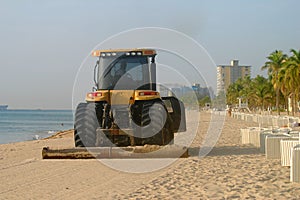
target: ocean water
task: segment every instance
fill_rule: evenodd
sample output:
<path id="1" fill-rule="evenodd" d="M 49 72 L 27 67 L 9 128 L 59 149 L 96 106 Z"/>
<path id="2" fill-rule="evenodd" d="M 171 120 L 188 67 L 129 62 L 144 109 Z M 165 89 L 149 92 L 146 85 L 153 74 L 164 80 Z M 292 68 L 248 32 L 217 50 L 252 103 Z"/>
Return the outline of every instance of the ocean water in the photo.
<path id="1" fill-rule="evenodd" d="M 48 137 L 52 135 L 58 131 L 72 129 L 73 127 L 73 114 L 71 110 L 7 110 L 5 111 L 0 111 L 0 144 L 32 140 L 38 138 L 43 138 Z"/>

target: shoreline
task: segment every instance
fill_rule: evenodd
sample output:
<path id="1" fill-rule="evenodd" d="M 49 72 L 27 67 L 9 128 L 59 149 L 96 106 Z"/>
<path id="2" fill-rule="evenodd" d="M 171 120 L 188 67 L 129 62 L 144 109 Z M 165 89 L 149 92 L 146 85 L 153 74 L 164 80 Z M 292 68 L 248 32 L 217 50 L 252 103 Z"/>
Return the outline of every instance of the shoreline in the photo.
<path id="1" fill-rule="evenodd" d="M 0 145 L 4 145 L 20 143 L 36 141 L 46 140 L 50 139 L 54 139 L 66 137 L 72 137 L 73 135 L 73 133 L 74 129 L 65 129 L 67 130 L 63 130 L 55 132 L 50 135 L 49 136 L 38 139 L 34 139 L 19 141 L 4 143 L 1 143 Z"/>
<path id="2" fill-rule="evenodd" d="M 65 130 L 59 131 L 48 137 L 44 138 L 43 138 L 40 140 L 54 139 L 65 137 L 70 137 L 69 135 L 73 136 L 74 129 L 69 129 Z"/>

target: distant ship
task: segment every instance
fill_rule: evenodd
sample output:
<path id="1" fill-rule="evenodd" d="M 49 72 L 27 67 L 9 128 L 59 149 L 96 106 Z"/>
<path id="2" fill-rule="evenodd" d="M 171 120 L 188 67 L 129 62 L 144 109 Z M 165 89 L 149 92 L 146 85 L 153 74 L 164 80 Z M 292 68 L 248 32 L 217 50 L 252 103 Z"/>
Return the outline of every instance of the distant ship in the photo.
<path id="1" fill-rule="evenodd" d="M 8 106 L 9 105 L 0 105 L 0 111 L 7 110 Z"/>

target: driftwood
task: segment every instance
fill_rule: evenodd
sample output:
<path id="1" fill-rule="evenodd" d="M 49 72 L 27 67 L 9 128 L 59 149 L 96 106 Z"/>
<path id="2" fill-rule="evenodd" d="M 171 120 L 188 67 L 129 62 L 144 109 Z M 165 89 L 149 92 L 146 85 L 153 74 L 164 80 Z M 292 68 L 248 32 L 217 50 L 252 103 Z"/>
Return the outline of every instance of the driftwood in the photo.
<path id="1" fill-rule="evenodd" d="M 91 147 L 87 148 L 83 147 L 79 147 L 68 149 L 52 149 L 48 147 L 44 147 L 42 151 L 42 155 L 43 159 L 92 159 L 103 158 L 107 159 L 114 158 L 121 158 L 119 159 L 126 158 L 126 159 L 133 158 L 180 158 L 178 157 L 184 158 L 188 157 L 188 150 L 186 147 L 175 145 L 160 146 L 154 145 L 144 145 L 146 146 L 124 147 Z"/>

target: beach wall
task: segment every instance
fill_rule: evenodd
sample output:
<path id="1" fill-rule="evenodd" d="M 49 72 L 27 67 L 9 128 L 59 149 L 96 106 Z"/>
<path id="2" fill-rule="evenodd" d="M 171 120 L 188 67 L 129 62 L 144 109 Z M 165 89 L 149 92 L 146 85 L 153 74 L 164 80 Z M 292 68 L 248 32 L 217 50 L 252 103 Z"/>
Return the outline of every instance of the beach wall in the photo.
<path id="1" fill-rule="evenodd" d="M 260 127 L 291 127 L 298 126 L 299 122 L 300 124 L 300 119 L 299 117 L 289 116 L 284 116 L 268 115 L 256 114 L 237 112 L 232 112 L 230 116 L 236 119 L 243 120 L 249 122 L 254 122 L 258 123 Z"/>

